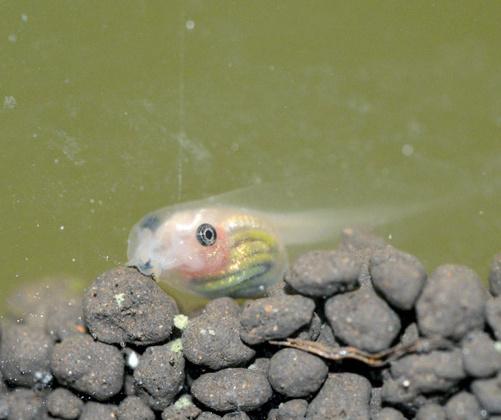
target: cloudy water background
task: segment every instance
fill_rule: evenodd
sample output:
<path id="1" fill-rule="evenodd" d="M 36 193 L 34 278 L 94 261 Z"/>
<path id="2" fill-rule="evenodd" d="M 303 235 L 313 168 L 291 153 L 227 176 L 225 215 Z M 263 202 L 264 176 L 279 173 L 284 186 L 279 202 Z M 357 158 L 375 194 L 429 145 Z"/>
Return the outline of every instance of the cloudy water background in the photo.
<path id="1" fill-rule="evenodd" d="M 426 210 L 377 229 L 393 244 L 418 256 L 430 270 L 444 261 L 471 265 L 485 280 L 492 255 L 501 250 L 501 56 L 499 52 L 501 4 L 493 1 L 388 2 L 220 1 L 161 1 L 135 2 L 70 1 L 66 2 L 0 1 L 0 265 L 0 292 L 3 296 L 18 285 L 62 274 L 89 282 L 99 273 L 125 261 L 128 230 L 147 212 L 166 205 L 252 186 L 241 195 L 265 209 L 282 206 L 286 210 L 323 206 L 335 209 L 364 208 L 369 215 L 386 203 L 404 208 L 413 203 L 435 203 Z M 269 184 L 275 189 L 270 201 Z"/>

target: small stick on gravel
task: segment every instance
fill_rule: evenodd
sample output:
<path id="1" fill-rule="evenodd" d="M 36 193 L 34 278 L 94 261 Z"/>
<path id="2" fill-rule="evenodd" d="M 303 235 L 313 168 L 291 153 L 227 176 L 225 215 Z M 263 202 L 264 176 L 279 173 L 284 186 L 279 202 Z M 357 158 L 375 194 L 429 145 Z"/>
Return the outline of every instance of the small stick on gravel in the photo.
<path id="1" fill-rule="evenodd" d="M 419 349 L 420 339 L 408 344 L 399 344 L 384 351 L 376 353 L 368 353 L 354 347 L 332 347 L 322 343 L 299 339 L 289 338 L 285 341 L 269 341 L 270 344 L 290 347 L 305 351 L 319 356 L 326 359 L 335 361 L 347 359 L 352 359 L 360 361 L 370 366 L 377 367 L 383 366 L 394 360 L 395 360 L 408 353 L 414 352 Z"/>

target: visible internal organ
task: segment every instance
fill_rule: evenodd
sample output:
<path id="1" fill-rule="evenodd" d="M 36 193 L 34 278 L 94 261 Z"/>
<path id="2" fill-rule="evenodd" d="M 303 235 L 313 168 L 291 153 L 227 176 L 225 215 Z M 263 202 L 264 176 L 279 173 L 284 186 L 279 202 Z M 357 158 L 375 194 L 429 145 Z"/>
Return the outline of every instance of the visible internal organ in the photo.
<path id="1" fill-rule="evenodd" d="M 241 294 L 245 296 L 254 294 L 259 295 L 263 293 L 267 285 L 273 280 L 273 275 L 279 275 L 280 269 L 277 265 L 283 264 L 280 254 L 280 247 L 275 237 L 261 230 L 240 228 L 237 232 L 232 233 L 232 242 L 228 264 L 219 271 L 214 273 L 196 276 L 189 279 L 191 287 L 199 293 L 209 297 L 213 296 L 222 290 L 226 291 L 228 295 L 237 296 Z"/>

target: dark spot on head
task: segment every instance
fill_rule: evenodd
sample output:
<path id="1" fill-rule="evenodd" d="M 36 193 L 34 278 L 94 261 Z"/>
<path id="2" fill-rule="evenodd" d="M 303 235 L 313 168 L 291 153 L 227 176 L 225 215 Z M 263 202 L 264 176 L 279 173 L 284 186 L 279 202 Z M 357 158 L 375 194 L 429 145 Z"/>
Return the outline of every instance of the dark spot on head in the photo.
<path id="1" fill-rule="evenodd" d="M 141 272 L 146 272 L 152 269 L 151 259 L 142 264 L 137 268 L 139 268 Z"/>
<path id="2" fill-rule="evenodd" d="M 144 221 L 141 223 L 141 227 L 144 228 L 150 229 L 152 231 L 156 230 L 160 224 L 160 221 L 158 217 L 153 215 L 149 215 L 151 216 L 146 217 Z"/>

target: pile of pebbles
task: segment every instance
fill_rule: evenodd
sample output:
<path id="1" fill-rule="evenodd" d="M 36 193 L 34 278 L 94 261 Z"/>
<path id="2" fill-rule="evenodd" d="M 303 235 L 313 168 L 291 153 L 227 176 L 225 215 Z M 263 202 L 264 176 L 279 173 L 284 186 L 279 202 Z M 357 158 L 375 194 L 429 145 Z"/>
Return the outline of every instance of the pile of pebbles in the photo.
<path id="1" fill-rule="evenodd" d="M 311 251 L 296 259 L 284 281 L 271 290 L 268 296 L 239 304 L 231 298 L 215 299 L 190 318 L 179 313 L 176 302 L 153 281 L 133 268 L 118 267 L 99 276 L 80 299 L 66 297 L 54 289 L 36 294 L 37 300 L 15 303 L 25 307 L 21 320 L 4 320 L 0 345 L 0 419 L 117 419 L 121 420 L 186 419 L 267 419 L 271 420 L 300 419 L 373 419 L 378 420 L 501 419 L 501 253 L 495 257 L 491 267 L 488 292 L 472 269 L 457 265 L 443 265 L 428 275 L 418 259 L 391 246 L 376 237 L 345 228 L 340 246 L 334 251 Z M 355 360 L 329 361 L 308 352 L 270 343 L 270 341 L 297 338 L 320 343 L 330 348 L 352 346 L 369 353 L 382 352 L 399 343 L 421 342 L 419 347 L 382 367 L 371 366 Z"/>

